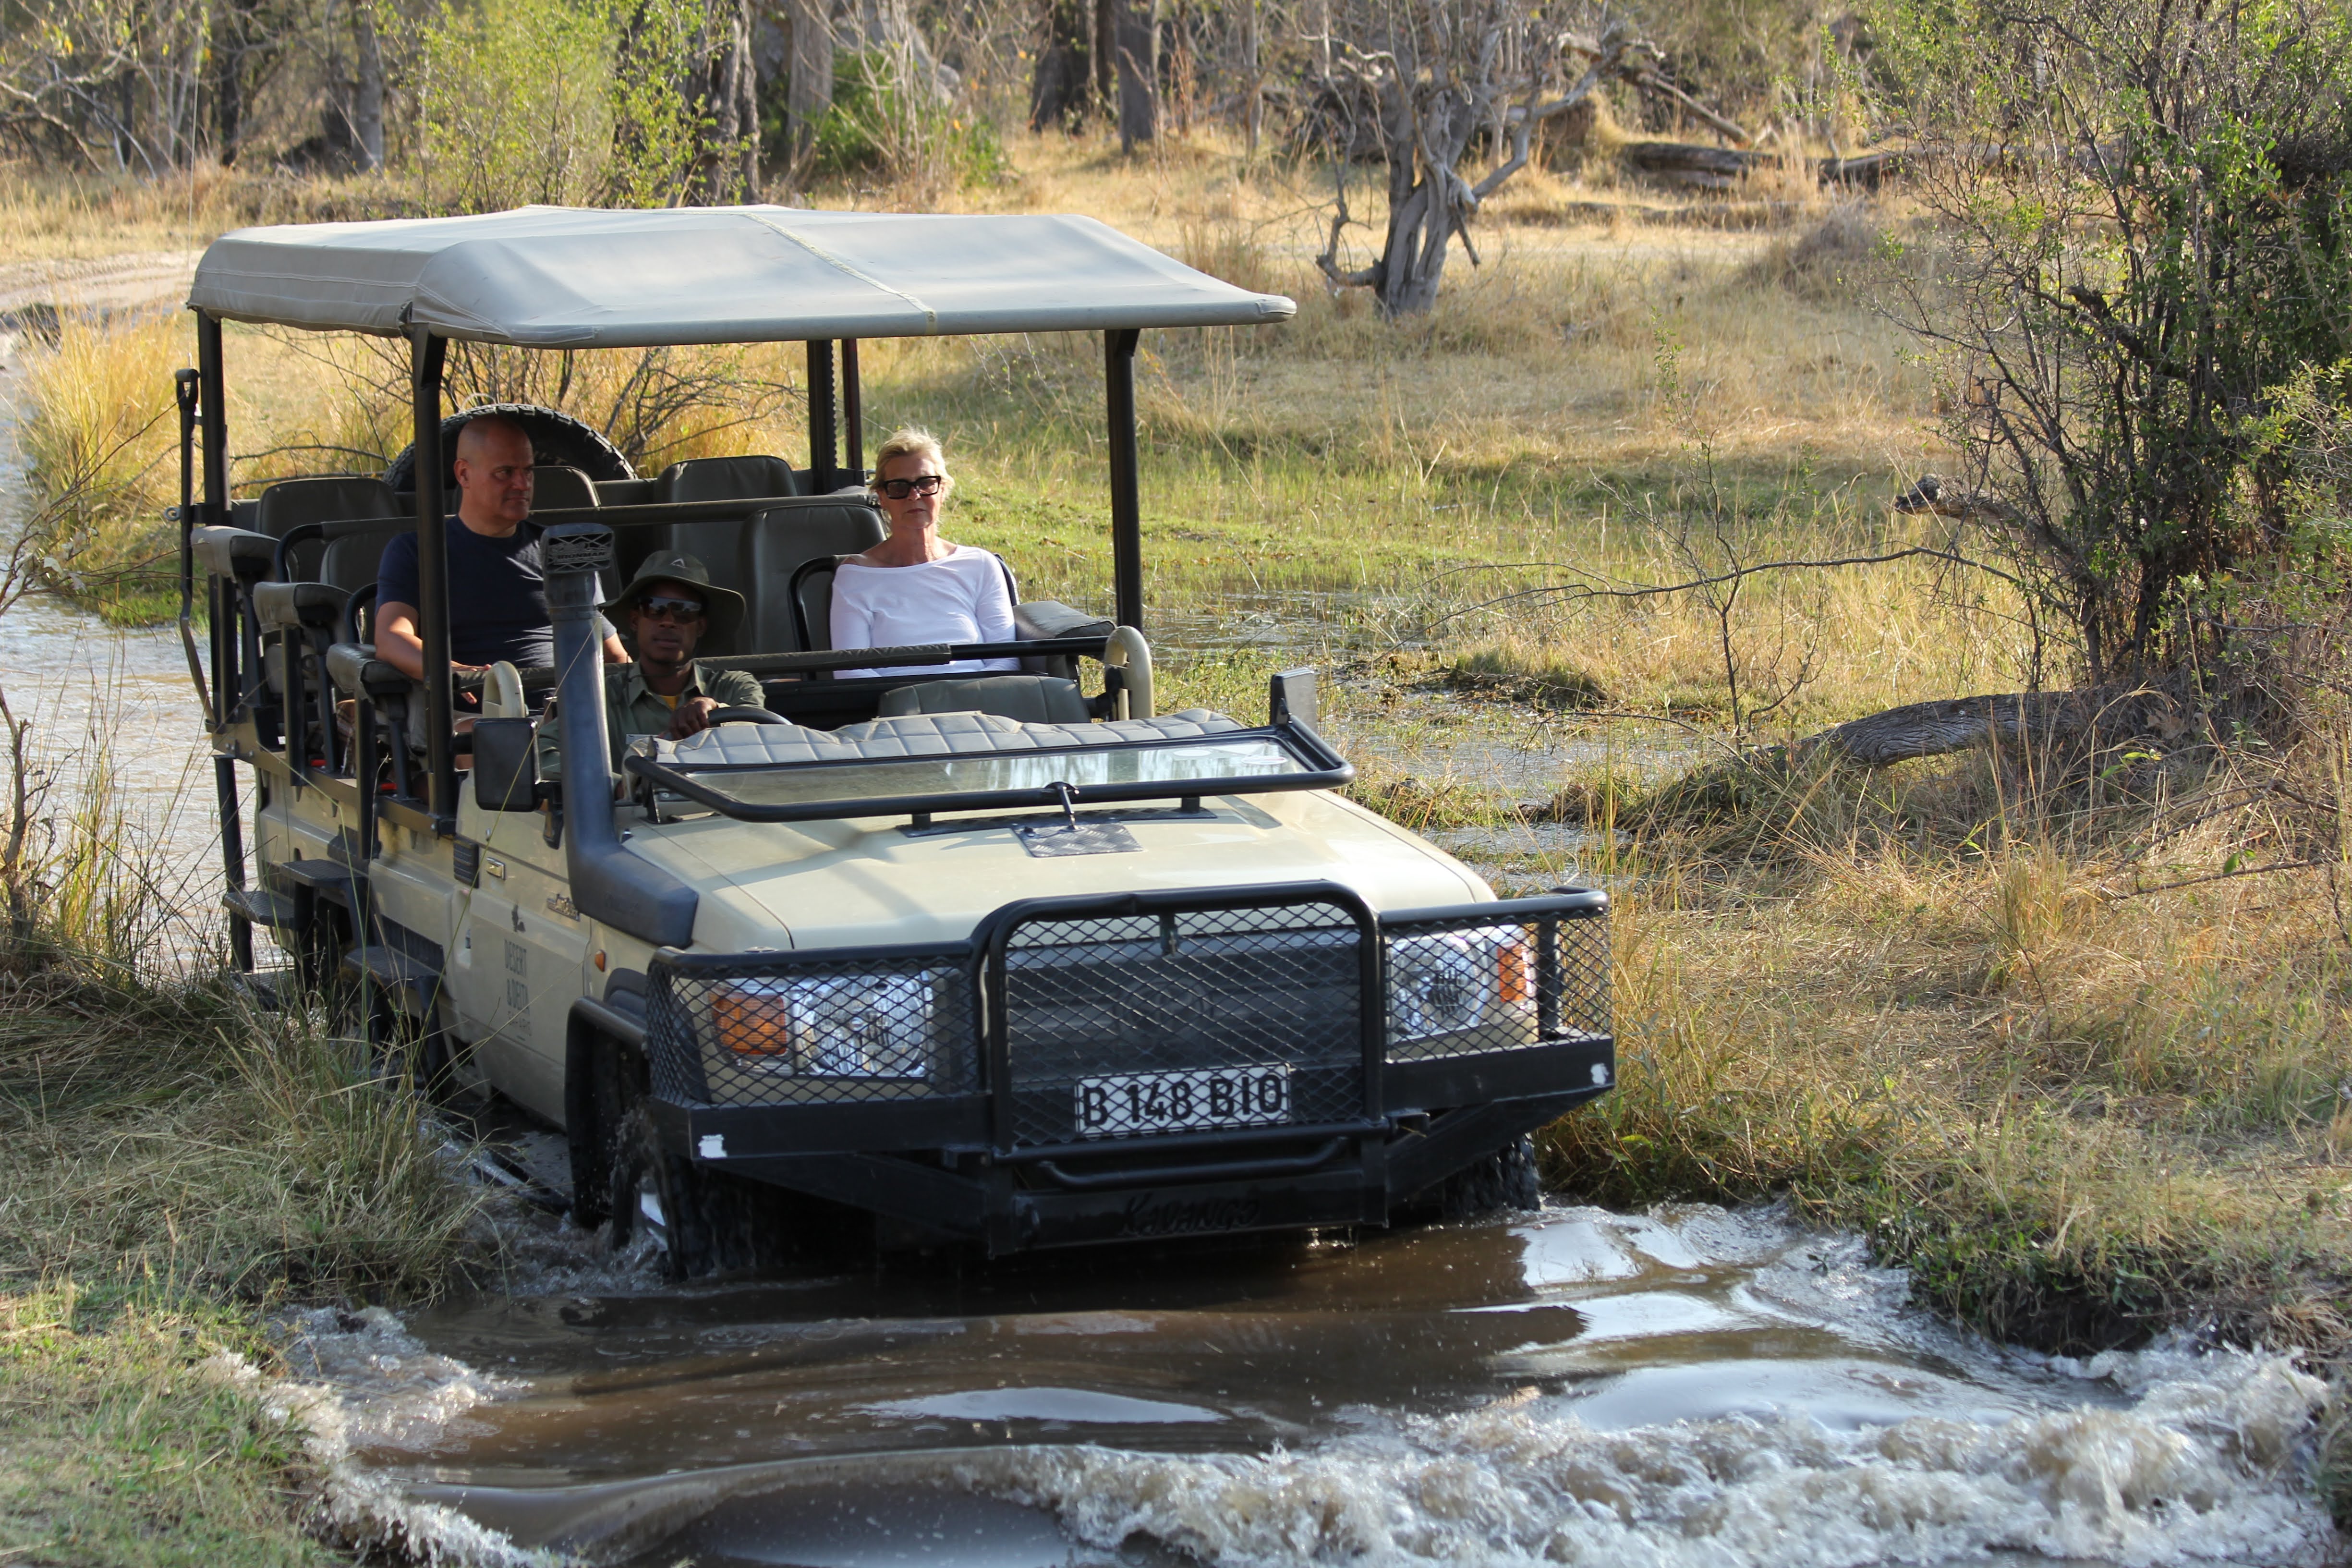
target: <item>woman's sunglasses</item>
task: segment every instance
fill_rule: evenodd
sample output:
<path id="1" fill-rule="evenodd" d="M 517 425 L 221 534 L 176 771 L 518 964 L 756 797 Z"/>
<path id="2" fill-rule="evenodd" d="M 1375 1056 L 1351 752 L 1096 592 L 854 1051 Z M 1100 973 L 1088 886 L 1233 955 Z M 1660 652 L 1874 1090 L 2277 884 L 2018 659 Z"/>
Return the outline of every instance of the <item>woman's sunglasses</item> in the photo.
<path id="1" fill-rule="evenodd" d="M 941 475 L 927 474 L 909 479 L 898 479 L 877 481 L 874 488 L 882 495 L 893 500 L 902 500 L 916 493 L 928 497 L 940 492 L 945 481 Z"/>

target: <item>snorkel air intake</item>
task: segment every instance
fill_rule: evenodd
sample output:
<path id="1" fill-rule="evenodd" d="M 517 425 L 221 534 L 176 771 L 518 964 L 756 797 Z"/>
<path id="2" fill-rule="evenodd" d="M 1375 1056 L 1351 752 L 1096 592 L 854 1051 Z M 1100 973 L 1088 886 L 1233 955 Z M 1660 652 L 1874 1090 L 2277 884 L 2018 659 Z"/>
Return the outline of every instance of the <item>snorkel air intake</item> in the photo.
<path id="1" fill-rule="evenodd" d="M 564 738 L 561 760 L 567 859 L 572 903 L 588 917 L 660 946 L 688 945 L 698 900 L 694 889 L 621 845 L 615 825 L 600 637 L 597 631 L 597 574 L 614 563 L 612 531 L 599 523 L 551 525 L 541 537 L 541 565 L 553 627 Z"/>

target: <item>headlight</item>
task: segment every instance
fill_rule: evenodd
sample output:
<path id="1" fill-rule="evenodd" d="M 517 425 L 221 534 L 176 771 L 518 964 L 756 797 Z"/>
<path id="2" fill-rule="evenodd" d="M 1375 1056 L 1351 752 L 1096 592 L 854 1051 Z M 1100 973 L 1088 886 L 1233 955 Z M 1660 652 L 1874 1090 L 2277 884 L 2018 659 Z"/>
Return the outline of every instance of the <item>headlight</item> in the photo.
<path id="1" fill-rule="evenodd" d="M 711 997 L 712 1018 L 719 1044 L 745 1065 L 800 1076 L 852 1077 L 927 1077 L 933 1008 L 932 986 L 925 974 L 899 974 L 736 983 L 718 989 Z"/>
<path id="2" fill-rule="evenodd" d="M 1498 926 L 1392 939 L 1389 946 L 1389 1037 L 1391 1043 L 1475 1029 L 1533 1024 L 1529 946 L 1522 928 Z"/>

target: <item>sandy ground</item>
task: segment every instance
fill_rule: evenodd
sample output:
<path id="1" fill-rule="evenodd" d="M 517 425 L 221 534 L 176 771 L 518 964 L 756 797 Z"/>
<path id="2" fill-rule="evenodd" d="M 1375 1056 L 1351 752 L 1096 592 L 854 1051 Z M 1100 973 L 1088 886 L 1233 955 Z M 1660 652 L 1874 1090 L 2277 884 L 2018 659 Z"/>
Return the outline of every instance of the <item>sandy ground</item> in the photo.
<path id="1" fill-rule="evenodd" d="M 54 259 L 0 263 L 0 312 L 14 312 L 42 305 L 58 308 L 116 310 L 174 303 L 184 299 L 201 251 L 131 252 L 87 260 Z"/>

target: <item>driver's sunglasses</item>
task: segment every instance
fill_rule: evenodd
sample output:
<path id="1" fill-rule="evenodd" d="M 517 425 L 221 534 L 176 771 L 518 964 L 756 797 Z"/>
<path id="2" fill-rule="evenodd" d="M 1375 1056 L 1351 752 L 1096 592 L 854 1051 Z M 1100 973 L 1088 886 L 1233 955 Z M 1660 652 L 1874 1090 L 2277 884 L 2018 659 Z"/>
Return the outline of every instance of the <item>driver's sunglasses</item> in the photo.
<path id="1" fill-rule="evenodd" d="M 703 616 L 706 607 L 702 601 L 663 595 L 649 595 L 638 601 L 641 613 L 656 619 L 668 619 L 681 622 L 698 618 Z"/>
<path id="2" fill-rule="evenodd" d="M 945 481 L 941 475 L 927 474 L 909 479 L 898 479 L 877 481 L 874 487 L 880 494 L 893 500 L 902 500 L 916 493 L 928 497 L 939 493 Z"/>

